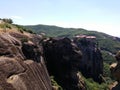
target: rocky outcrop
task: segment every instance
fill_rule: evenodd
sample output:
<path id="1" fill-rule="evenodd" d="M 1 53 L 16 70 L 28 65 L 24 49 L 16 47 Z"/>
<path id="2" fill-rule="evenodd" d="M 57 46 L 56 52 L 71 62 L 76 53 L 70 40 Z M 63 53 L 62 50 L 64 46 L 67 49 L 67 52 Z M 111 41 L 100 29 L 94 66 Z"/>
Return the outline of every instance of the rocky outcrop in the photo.
<path id="1" fill-rule="evenodd" d="M 117 62 L 112 64 L 110 67 L 111 73 L 113 76 L 117 81 L 118 82 L 114 83 L 115 84 L 111 86 L 111 90 L 120 90 L 120 50 L 116 55 L 115 57 L 117 61 Z"/>
<path id="2" fill-rule="evenodd" d="M 80 36 L 78 38 L 78 36 L 74 38 L 74 44 L 75 42 L 81 51 L 82 53 L 82 58 L 79 63 L 80 63 L 79 66 L 80 70 L 84 76 L 88 78 L 92 78 L 96 81 L 100 83 L 102 82 L 101 75 L 102 77 L 103 71 L 103 60 L 102 55 L 99 48 L 98 49 L 98 44 L 95 37 L 93 36 L 88 36 L 84 35 Z"/>
<path id="3" fill-rule="evenodd" d="M 59 82 L 57 83 L 63 87 L 63 90 L 86 90 L 85 84 L 81 77 L 81 76 L 79 72 L 79 68 L 78 70 L 79 65 L 82 55 L 78 47 L 68 38 L 62 38 L 58 39 L 54 38 L 55 39 L 51 38 L 46 39 L 43 43 L 44 52 L 44 56 L 46 61 L 48 72 L 49 70 L 49 74 L 54 76 L 56 81 Z"/>
<path id="4" fill-rule="evenodd" d="M 17 31 L 11 31 L 9 32 L 4 32 L 0 33 L 0 90 L 53 90 L 59 88 L 57 87 L 53 87 L 52 89 L 51 83 L 49 75 L 52 76 L 54 76 L 55 81 L 61 86 L 62 86 L 63 90 L 86 90 L 86 86 L 84 81 L 79 71 L 82 71 L 83 75 L 87 77 L 90 77 L 99 82 L 102 80 L 98 77 L 102 74 L 102 65 L 103 65 L 100 51 L 97 47 L 96 41 L 95 43 L 94 40 L 89 40 L 88 38 L 84 40 L 71 40 L 68 38 L 58 38 L 60 39 L 54 38 L 42 39 L 42 35 L 37 35 L 31 34 L 24 32 L 21 33 Z M 94 36 L 89 38 L 94 39 Z M 45 65 L 47 65 L 47 69 L 46 67 Z M 45 64 L 44 62 L 45 59 Z"/>
<path id="5" fill-rule="evenodd" d="M 28 33 L 10 32 L 6 32 L 4 33 L 0 33 L 0 90 L 52 90 L 51 82 L 42 56 L 42 48 L 40 44 L 39 45 L 39 40 L 41 40 L 41 37 L 32 35 Z"/>

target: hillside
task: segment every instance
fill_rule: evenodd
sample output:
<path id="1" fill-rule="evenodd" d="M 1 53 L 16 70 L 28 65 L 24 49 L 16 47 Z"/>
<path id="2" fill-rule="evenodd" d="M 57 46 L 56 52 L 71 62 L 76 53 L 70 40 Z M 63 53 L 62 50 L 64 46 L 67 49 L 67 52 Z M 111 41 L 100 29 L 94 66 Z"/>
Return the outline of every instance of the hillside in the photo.
<path id="1" fill-rule="evenodd" d="M 5 23 L 5 22 L 0 24 L 0 42 L 1 40 L 0 49 L 0 61 L 1 66 L 0 67 L 2 71 L 0 71 L 1 74 L 0 83 L 2 83 L 2 90 L 6 89 L 7 90 L 18 90 L 19 87 L 20 89 L 21 90 L 40 90 L 41 86 L 43 89 L 41 90 L 47 90 L 43 88 L 48 88 L 51 90 L 50 88 L 53 88 L 53 90 L 106 90 L 108 89 L 109 84 L 113 82 L 111 77 L 110 75 L 109 66 L 108 62 L 109 63 L 113 62 L 114 59 L 111 52 L 101 47 L 103 50 L 101 51 L 98 46 L 96 39 L 86 38 L 86 41 L 83 37 L 83 39 L 75 38 L 73 40 L 69 39 L 71 38 L 78 34 L 84 34 L 93 36 L 97 37 L 97 40 L 101 40 L 103 43 L 102 39 L 106 39 L 106 38 L 111 40 L 114 39 L 119 42 L 119 38 L 117 38 L 110 36 L 106 34 L 93 31 L 88 31 L 83 29 L 63 28 L 59 27 L 57 27 L 62 29 L 62 33 L 64 33 L 63 31 L 65 30 L 70 32 L 79 31 L 82 33 L 72 33 L 68 35 L 69 38 L 52 38 L 48 37 L 46 38 L 42 35 L 34 34 L 31 30 L 30 32 L 30 28 L 24 29 L 26 28 L 15 24 L 7 23 Z M 34 83 L 38 82 L 37 84 L 33 84 L 29 81 L 36 81 L 32 83 Z M 56 25 L 52 27 L 57 28 Z M 104 57 L 104 62 L 103 64 L 103 59 Z M 37 87 L 33 85 L 38 85 Z M 56 37 L 57 37 L 57 33 L 56 32 Z M 102 57 L 102 53 L 103 54 L 103 58 Z M 53 35 L 50 36 L 53 37 Z M 44 75 L 41 74 L 44 73 Z M 61 37 L 63 36 L 58 36 Z M 26 78 L 23 77 L 28 77 Z M 7 82 L 6 80 L 7 77 Z M 28 88 L 26 89 L 23 88 Z"/>
<path id="2" fill-rule="evenodd" d="M 77 47 L 73 41 L 68 38 L 60 39 L 59 38 L 56 42 L 55 39 L 46 39 L 40 35 L 28 33 L 31 31 L 25 29 L 18 25 L 7 23 L 3 23 L 1 24 L 0 25 L 0 75 L 0 83 L 1 85 L 0 90 L 87 90 L 86 85 L 84 79 L 85 79 L 87 83 L 87 79 L 83 78 L 79 70 L 78 63 L 81 59 L 82 55 Z M 102 87 L 101 85 L 97 84 L 96 88 L 100 87 L 101 88 L 106 88 L 109 86 L 106 86 Z M 51 40 L 53 40 L 54 43 L 51 43 Z M 88 84 L 92 83 L 88 81 Z M 91 86 L 87 86 L 88 88 Z M 108 84 L 103 83 L 106 85 Z M 91 49 L 90 52 L 92 52 Z M 62 48 L 61 46 L 62 43 Z M 52 48 L 50 47 L 53 46 Z"/>
<path id="3" fill-rule="evenodd" d="M 21 28 L 20 27 L 9 23 L 3 22 L 4 23 L 0 23 L 0 90 L 52 90 L 52 87 L 50 77 L 48 73 L 47 68 L 44 62 L 43 56 L 41 55 L 42 51 L 42 47 L 36 43 L 43 38 L 42 37 L 26 32 Z"/>
<path id="4" fill-rule="evenodd" d="M 53 37 L 67 37 L 71 38 L 75 36 L 76 35 L 83 34 L 87 35 L 94 36 L 96 37 L 100 47 L 103 51 L 105 55 L 104 56 L 105 58 L 109 56 L 110 55 L 115 54 L 120 48 L 120 39 L 117 37 L 111 36 L 107 34 L 95 31 L 90 31 L 80 28 L 64 28 L 55 26 L 43 25 L 30 25 L 26 26 L 23 26 L 28 29 L 29 29 L 38 34 L 43 33 L 44 33 L 48 36 Z"/>

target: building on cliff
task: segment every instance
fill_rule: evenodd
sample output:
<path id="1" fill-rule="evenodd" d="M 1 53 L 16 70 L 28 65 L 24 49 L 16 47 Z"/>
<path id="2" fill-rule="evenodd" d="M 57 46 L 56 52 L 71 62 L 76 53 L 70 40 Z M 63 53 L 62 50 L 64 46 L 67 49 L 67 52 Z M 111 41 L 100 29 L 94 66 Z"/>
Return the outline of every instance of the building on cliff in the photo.
<path id="1" fill-rule="evenodd" d="M 101 76 L 103 73 L 103 60 L 101 52 L 99 48 L 98 43 L 96 40 L 96 37 L 94 36 L 81 35 L 77 35 L 74 39 L 74 44 L 75 42 L 81 51 L 82 53 L 82 58 L 80 62 L 80 70 L 85 77 L 92 78 L 96 81 L 100 83 L 102 82 Z"/>

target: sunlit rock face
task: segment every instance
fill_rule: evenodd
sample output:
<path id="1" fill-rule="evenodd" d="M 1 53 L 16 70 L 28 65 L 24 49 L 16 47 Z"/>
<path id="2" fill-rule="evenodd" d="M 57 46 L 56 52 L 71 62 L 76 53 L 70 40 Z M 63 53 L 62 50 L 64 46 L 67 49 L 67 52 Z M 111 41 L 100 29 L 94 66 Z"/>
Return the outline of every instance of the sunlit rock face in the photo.
<path id="1" fill-rule="evenodd" d="M 111 90 L 120 90 L 120 52 L 119 50 L 115 57 L 117 62 L 112 64 L 110 67 L 111 73 L 116 80 L 117 82 L 114 83 L 114 85 L 112 85 Z"/>
<path id="2" fill-rule="evenodd" d="M 81 76 L 78 71 L 79 71 L 78 66 L 79 68 L 79 64 L 82 56 L 81 52 L 77 46 L 68 38 L 49 38 L 47 39 L 43 42 L 43 44 L 44 56 L 46 61 L 48 72 L 49 70 L 49 74 L 54 76 L 56 81 L 58 82 L 58 84 L 62 86 L 64 90 L 86 90 L 84 81 L 82 80 Z"/>
<path id="3" fill-rule="evenodd" d="M 24 33 L 14 32 L 6 32 L 4 33 L 0 33 L 0 90 L 52 90 L 52 88 L 49 76 L 45 65 L 44 60 L 42 56 L 42 47 L 38 44 L 37 43 L 38 41 L 39 44 L 40 37 L 37 37 L 28 33 L 27 35 L 23 34 Z M 37 41 L 36 43 L 34 43 L 35 39 Z M 24 39 L 24 42 L 21 41 Z"/>
<path id="4" fill-rule="evenodd" d="M 92 78 L 96 81 L 100 83 L 102 82 L 102 78 L 101 77 L 103 73 L 103 60 L 101 52 L 99 48 L 98 49 L 98 44 L 95 37 L 94 36 L 90 36 L 82 35 L 83 36 L 75 37 L 74 39 L 74 43 L 78 45 L 76 46 L 78 46 L 82 53 L 82 59 L 80 60 L 80 64 L 79 66 L 80 70 L 84 76 L 88 78 Z"/>

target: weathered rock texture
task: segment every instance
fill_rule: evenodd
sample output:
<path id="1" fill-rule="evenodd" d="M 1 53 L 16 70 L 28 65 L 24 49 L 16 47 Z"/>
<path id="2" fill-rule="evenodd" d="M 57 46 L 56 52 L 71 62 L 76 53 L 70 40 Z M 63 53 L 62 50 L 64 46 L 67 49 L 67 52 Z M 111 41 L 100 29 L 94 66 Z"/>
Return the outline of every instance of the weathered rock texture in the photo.
<path id="1" fill-rule="evenodd" d="M 45 65 L 44 62 L 42 55 L 42 47 L 40 46 L 38 41 L 41 39 L 40 36 L 35 36 L 27 33 L 11 32 L 5 33 L 0 33 L 0 90 L 52 90 L 50 79 Z M 22 44 L 21 42 L 22 40 Z"/>
<path id="2" fill-rule="evenodd" d="M 78 71 L 79 71 L 78 69 L 80 61 L 82 56 L 80 50 L 78 48 L 70 39 L 66 38 L 58 39 L 53 39 L 51 38 L 44 41 L 43 45 L 44 51 L 44 55 L 46 62 L 48 70 L 50 74 L 51 75 L 55 76 L 55 80 L 59 83 L 58 84 L 62 86 L 64 90 L 86 90 L 84 81 L 81 78 L 81 76 Z"/>
<path id="3" fill-rule="evenodd" d="M 103 71 L 103 63 L 100 51 L 97 47 L 97 44 L 93 41 L 95 40 L 84 39 L 80 40 L 80 41 L 76 39 L 74 42 L 68 38 L 55 39 L 55 38 L 42 39 L 42 36 L 38 35 L 35 35 L 24 32 L 21 33 L 17 31 L 12 31 L 8 32 L 0 32 L 0 90 L 52 90 L 51 82 L 48 73 L 52 76 L 52 75 L 56 78 L 54 78 L 60 86 L 62 86 L 63 90 L 86 90 L 86 86 L 79 72 L 80 70 L 86 77 L 90 77 L 92 78 L 96 81 L 101 82 L 101 79 L 99 78 Z M 45 64 L 46 63 L 47 66 L 47 70 Z M 44 64 L 44 60 L 45 58 L 45 63 Z M 82 53 L 80 51 L 81 49 Z"/>
<path id="4" fill-rule="evenodd" d="M 116 83 L 112 86 L 111 90 L 120 90 L 120 50 L 116 55 L 115 57 L 117 61 L 117 63 L 113 63 L 110 67 L 111 73 L 113 76 L 117 81 L 117 83 Z"/>
<path id="5" fill-rule="evenodd" d="M 98 47 L 98 45 L 95 37 L 91 36 L 84 36 L 79 37 L 76 37 L 74 40 L 74 44 L 75 42 L 81 51 L 82 53 L 82 58 L 79 63 L 80 63 L 79 66 L 80 70 L 84 76 L 88 78 L 92 78 L 96 81 L 100 83 L 102 82 L 101 76 L 103 73 L 103 60 L 102 55 Z"/>

